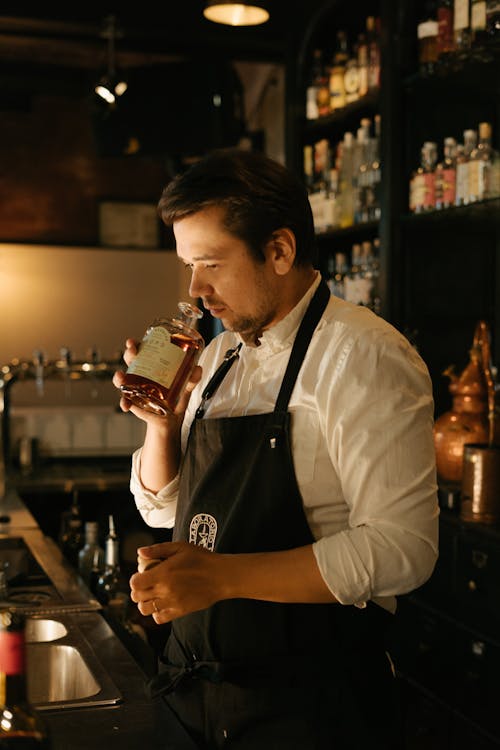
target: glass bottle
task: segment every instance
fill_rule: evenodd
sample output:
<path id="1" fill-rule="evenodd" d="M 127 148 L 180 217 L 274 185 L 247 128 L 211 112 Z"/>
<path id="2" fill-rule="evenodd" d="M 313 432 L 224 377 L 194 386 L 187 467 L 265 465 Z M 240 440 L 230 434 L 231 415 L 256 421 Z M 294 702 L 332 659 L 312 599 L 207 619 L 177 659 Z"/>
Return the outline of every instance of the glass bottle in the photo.
<path id="1" fill-rule="evenodd" d="M 432 75 L 435 71 L 438 60 L 438 23 L 437 18 L 433 16 L 430 10 L 424 19 L 417 25 L 418 51 L 419 71 L 423 76 Z"/>
<path id="2" fill-rule="evenodd" d="M 476 54 L 478 54 L 484 45 L 486 40 L 487 34 L 486 30 L 487 26 L 486 3 L 486 0 L 471 0 L 470 13 L 471 37 L 471 45 Z"/>
<path id="3" fill-rule="evenodd" d="M 306 119 L 310 120 L 314 120 L 318 118 L 318 105 L 317 100 L 318 88 L 322 72 L 322 53 L 320 49 L 315 49 L 313 52 L 313 58 L 309 82 L 306 89 Z"/>
<path id="4" fill-rule="evenodd" d="M 193 326 L 196 320 L 202 317 L 203 313 L 195 306 L 181 301 L 178 306 L 180 314 L 177 318 L 160 318 L 155 320 L 147 330 L 137 355 L 128 367 L 121 389 L 124 396 L 133 403 L 150 412 L 161 415 L 174 412 L 179 398 L 188 379 L 204 346 L 204 340 Z"/>
<path id="5" fill-rule="evenodd" d="M 366 36 L 368 48 L 368 85 L 369 89 L 380 87 L 381 55 L 379 33 L 380 23 L 380 19 L 373 16 L 368 16 L 366 20 Z"/>
<path id="6" fill-rule="evenodd" d="M 463 148 L 457 148 L 456 186 L 456 191 L 455 206 L 466 205 L 469 203 L 469 170 L 470 156 L 477 144 L 477 131 L 470 129 L 464 130 L 464 141 Z"/>
<path id="7" fill-rule="evenodd" d="M 442 162 L 436 168 L 435 204 L 437 209 L 442 209 L 455 205 L 456 189 L 456 157 L 457 145 L 456 140 L 452 137 L 447 137 L 444 141 L 444 157 Z"/>
<path id="8" fill-rule="evenodd" d="M 81 577 L 87 586 L 93 591 L 95 587 L 96 579 L 102 570 L 104 561 L 104 551 L 99 543 L 99 530 L 98 523 L 94 521 L 90 521 L 85 524 L 85 543 L 78 556 L 78 570 Z"/>
<path id="9" fill-rule="evenodd" d="M 454 45 L 456 53 L 460 58 L 467 56 L 469 52 L 471 39 L 470 22 L 470 11 L 469 0 L 454 0 Z"/>
<path id="10" fill-rule="evenodd" d="M 115 528 L 113 516 L 109 515 L 109 530 L 105 542 L 105 548 L 104 569 L 98 578 L 96 586 L 96 595 L 101 604 L 108 605 L 120 604 L 120 600 L 124 600 L 123 592 L 123 583 L 120 570 L 119 551 L 119 540 Z"/>
<path id="11" fill-rule="evenodd" d="M 329 81 L 330 105 L 330 112 L 344 107 L 346 103 L 346 95 L 344 79 L 346 65 L 348 58 L 348 45 L 346 32 L 340 29 L 337 33 L 336 47 L 331 66 Z"/>
<path id="12" fill-rule="evenodd" d="M 479 140 L 476 148 L 473 149 L 470 155 L 468 181 L 469 202 L 474 202 L 483 200 L 487 194 L 489 179 L 488 173 L 491 168 L 492 156 L 492 148 L 491 144 L 492 136 L 492 127 L 490 123 L 482 121 L 479 125 Z"/>
<path id="13" fill-rule="evenodd" d="M 27 690 L 25 624 L 25 617 L 20 613 L 1 609 L 0 614 L 0 748 L 17 748 L 24 750 L 49 750 L 49 735 L 46 723 L 29 701 Z"/>
<path id="14" fill-rule="evenodd" d="M 61 518 L 61 523 L 58 541 L 62 551 L 69 562 L 76 567 L 78 563 L 78 554 L 84 543 L 83 522 L 81 515 L 78 499 L 78 490 L 74 489 L 70 508 L 62 513 Z"/>
<path id="15" fill-rule="evenodd" d="M 453 7 L 454 3 L 453 0 L 440 0 L 437 9 L 438 32 L 437 47 L 438 61 L 440 66 L 446 68 L 449 62 L 451 56 L 454 51 L 454 44 Z"/>

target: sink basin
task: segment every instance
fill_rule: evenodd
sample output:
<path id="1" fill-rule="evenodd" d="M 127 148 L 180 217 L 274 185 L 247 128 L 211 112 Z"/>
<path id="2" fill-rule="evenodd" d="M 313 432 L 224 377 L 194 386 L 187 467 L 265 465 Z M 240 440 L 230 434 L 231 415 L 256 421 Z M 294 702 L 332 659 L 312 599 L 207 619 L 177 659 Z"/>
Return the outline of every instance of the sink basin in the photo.
<path id="1" fill-rule="evenodd" d="M 78 616 L 60 615 L 52 618 L 26 617 L 26 634 L 27 646 L 26 651 L 28 695 L 31 702 L 40 709 L 45 710 L 111 705 L 120 702 L 122 696 L 97 658 L 92 648 L 78 626 Z"/>
<path id="2" fill-rule="evenodd" d="M 28 694 L 31 701 L 34 705 L 79 701 L 96 695 L 100 690 L 100 686 L 80 653 L 75 647 L 68 645 L 46 645 L 37 644 L 28 646 L 27 651 L 28 675 Z"/>
<path id="3" fill-rule="evenodd" d="M 32 643 L 49 642 L 57 640 L 64 637 L 68 633 L 67 629 L 63 623 L 59 621 L 51 619 L 43 619 L 27 618 L 26 623 L 25 637 L 27 642 Z"/>

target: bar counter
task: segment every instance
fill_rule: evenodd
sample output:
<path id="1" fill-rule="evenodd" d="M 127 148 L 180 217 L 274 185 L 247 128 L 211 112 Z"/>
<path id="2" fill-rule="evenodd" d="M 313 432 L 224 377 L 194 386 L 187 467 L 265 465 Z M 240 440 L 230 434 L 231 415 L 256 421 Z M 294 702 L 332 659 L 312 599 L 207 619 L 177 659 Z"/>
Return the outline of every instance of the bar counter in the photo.
<path id="1" fill-rule="evenodd" d="M 40 613 L 56 620 L 59 616 L 75 623 L 76 629 L 90 647 L 98 663 L 117 690 L 117 701 L 108 705 L 85 705 L 42 710 L 51 731 L 51 750 L 85 750 L 96 748 L 137 750 L 154 741 L 154 705 L 144 690 L 147 676 L 108 622 L 101 607 L 65 560 L 56 544 L 42 533 L 33 517 L 15 491 L 10 489 L 0 505 L 0 542 L 11 539 L 14 544 L 22 538 L 57 590 L 60 602 L 51 609 L 51 603 L 43 604 Z M 98 693 L 93 704 L 100 703 Z M 2 555 L 6 562 L 8 554 L 4 551 Z M 163 746 L 168 749 L 168 738 Z M 26 613 L 31 614 L 28 607 Z"/>

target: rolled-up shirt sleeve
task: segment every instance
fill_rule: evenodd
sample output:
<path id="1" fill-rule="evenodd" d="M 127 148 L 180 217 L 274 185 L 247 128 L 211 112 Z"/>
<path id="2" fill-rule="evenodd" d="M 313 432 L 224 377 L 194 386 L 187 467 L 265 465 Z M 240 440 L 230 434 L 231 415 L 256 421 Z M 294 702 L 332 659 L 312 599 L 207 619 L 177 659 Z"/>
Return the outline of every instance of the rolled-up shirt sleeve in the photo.
<path id="1" fill-rule="evenodd" d="M 432 573 L 438 554 L 438 511 L 433 428 L 433 403 L 431 382 L 425 364 L 404 338 L 375 331 L 370 335 L 352 341 L 345 356 L 333 366 L 329 378 L 320 379 L 318 401 L 325 404 L 323 428 L 327 437 L 329 454 L 339 478 L 343 497 L 348 509 L 348 528 L 318 539 L 313 548 L 318 566 L 327 585 L 342 604 L 355 604 L 408 592 L 423 584 Z"/>
<path id="2" fill-rule="evenodd" d="M 156 528 L 172 528 L 174 525 L 177 502 L 179 481 L 178 475 L 156 494 L 144 487 L 140 479 L 140 465 L 142 448 L 138 448 L 132 456 L 132 466 L 130 484 L 130 490 L 135 500 L 136 506 L 141 516 L 147 525 Z"/>

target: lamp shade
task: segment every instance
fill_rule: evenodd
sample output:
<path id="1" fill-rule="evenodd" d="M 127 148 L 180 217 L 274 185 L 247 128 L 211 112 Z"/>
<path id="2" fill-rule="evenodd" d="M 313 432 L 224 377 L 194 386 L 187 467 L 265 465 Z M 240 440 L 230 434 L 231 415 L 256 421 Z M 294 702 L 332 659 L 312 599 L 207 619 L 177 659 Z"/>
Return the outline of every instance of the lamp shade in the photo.
<path id="1" fill-rule="evenodd" d="M 203 12 L 205 17 L 209 20 L 217 23 L 234 26 L 245 26 L 258 25 L 266 22 L 269 18 L 269 13 L 261 4 L 238 2 L 232 2 L 228 0 L 213 0 L 206 3 L 206 6 Z"/>

